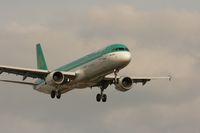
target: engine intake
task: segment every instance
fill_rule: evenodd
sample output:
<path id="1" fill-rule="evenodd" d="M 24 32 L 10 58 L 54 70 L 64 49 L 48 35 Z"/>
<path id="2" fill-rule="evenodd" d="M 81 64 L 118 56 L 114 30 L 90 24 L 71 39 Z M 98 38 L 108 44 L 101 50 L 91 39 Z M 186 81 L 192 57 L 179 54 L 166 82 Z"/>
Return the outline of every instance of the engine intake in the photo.
<path id="1" fill-rule="evenodd" d="M 120 79 L 119 77 L 119 81 L 116 85 L 115 83 L 115 88 L 120 91 L 125 92 L 131 89 L 133 84 L 133 82 L 131 78 L 129 77 L 121 77 Z"/>
<path id="2" fill-rule="evenodd" d="M 60 72 L 55 72 L 53 75 L 53 80 L 58 84 L 62 84 L 63 83 L 65 79 L 64 75 Z"/>
<path id="3" fill-rule="evenodd" d="M 48 75 L 46 79 L 46 83 L 47 82 L 51 84 L 58 84 L 59 85 L 70 82 L 70 79 L 66 77 L 65 76 L 62 72 L 56 71 L 58 72 L 53 72 Z"/>

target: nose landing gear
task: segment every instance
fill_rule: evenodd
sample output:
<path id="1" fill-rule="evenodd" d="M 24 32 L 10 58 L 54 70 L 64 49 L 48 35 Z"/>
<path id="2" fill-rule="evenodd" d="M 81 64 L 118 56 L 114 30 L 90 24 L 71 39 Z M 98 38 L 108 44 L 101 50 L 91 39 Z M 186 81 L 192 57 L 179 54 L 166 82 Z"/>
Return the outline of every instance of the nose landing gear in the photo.
<path id="1" fill-rule="evenodd" d="M 100 87 L 101 93 L 97 94 L 96 98 L 97 102 L 101 102 L 99 101 L 106 102 L 107 100 L 107 95 L 103 93 L 105 89 L 109 86 L 109 83 L 106 81 L 101 81 Z"/>
<path id="2" fill-rule="evenodd" d="M 101 93 L 99 94 L 97 94 L 96 98 L 97 102 L 101 102 L 99 101 L 103 100 L 101 101 L 105 103 L 107 100 L 107 95 L 102 93 L 104 92 L 102 91 L 106 90 L 101 87 Z"/>
<path id="3" fill-rule="evenodd" d="M 97 94 L 96 98 L 97 102 L 101 102 L 99 101 L 106 102 L 107 100 L 107 95 L 103 93 L 105 89 L 109 86 L 110 83 L 105 81 L 102 81 L 100 84 L 101 93 Z M 117 78 L 119 71 L 119 69 L 115 69 L 113 70 L 114 76 L 114 78 L 112 83 L 117 84 L 118 84 L 119 80 L 118 82 L 118 76 Z"/>
<path id="4" fill-rule="evenodd" d="M 97 102 L 100 102 L 102 99 L 102 102 L 106 102 L 107 100 L 107 95 L 102 93 L 104 92 L 102 91 L 106 90 L 101 88 L 101 93 L 99 94 L 97 94 L 96 98 Z"/>

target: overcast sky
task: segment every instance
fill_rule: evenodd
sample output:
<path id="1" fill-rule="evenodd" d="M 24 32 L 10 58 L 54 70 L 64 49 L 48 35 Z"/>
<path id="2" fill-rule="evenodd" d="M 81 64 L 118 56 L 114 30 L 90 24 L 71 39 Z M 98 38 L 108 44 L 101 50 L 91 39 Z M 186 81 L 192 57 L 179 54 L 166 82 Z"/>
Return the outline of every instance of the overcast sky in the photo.
<path id="1" fill-rule="evenodd" d="M 108 98 L 108 103 L 97 103 L 95 99 L 97 93 L 99 93 L 99 89 L 95 88 L 93 89 L 75 90 L 63 95 L 61 100 L 53 100 L 47 95 L 34 91 L 31 87 L 27 86 L 4 83 L 0 83 L 0 131 L 6 133 L 19 133 L 23 132 L 36 133 L 52 133 L 57 132 L 80 133 L 98 133 L 107 132 L 112 133 L 121 132 L 156 133 L 160 132 L 165 133 L 200 133 L 200 90 L 199 86 L 200 46 L 200 1 L 196 0 L 105 0 L 98 1 L 90 0 L 79 1 L 77 0 L 66 1 L 62 0 L 58 1 L 40 0 L 18 0 L 12 1 L 4 0 L 0 0 L 0 57 L 1 65 L 8 65 L 21 67 L 36 68 L 35 47 L 35 43 L 42 43 L 48 65 L 52 69 L 112 43 L 123 43 L 127 45 L 131 51 L 133 59 L 129 66 L 120 72 L 121 75 L 140 76 L 158 76 L 173 75 L 172 82 L 159 80 L 150 82 L 146 86 L 136 85 L 129 92 L 123 93 L 116 91 L 112 85 L 106 91 Z M 9 79 L 20 80 L 23 78 L 12 75 L 2 74 L 0 78 Z"/>

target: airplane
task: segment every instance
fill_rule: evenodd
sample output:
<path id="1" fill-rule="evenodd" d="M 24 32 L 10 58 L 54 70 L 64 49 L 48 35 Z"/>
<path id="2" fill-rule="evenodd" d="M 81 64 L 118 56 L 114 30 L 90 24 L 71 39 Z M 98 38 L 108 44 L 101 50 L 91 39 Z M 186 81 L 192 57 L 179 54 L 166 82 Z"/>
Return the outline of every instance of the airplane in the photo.
<path id="1" fill-rule="evenodd" d="M 161 77 L 140 77 L 120 76 L 118 75 L 119 71 L 127 66 L 131 62 L 132 58 L 131 53 L 127 46 L 123 44 L 112 44 L 102 49 L 87 55 L 81 58 L 70 63 L 60 67 L 54 70 L 49 70 L 44 56 L 42 48 L 40 43 L 36 45 L 37 65 L 37 69 L 33 69 L 17 67 L 5 66 L 0 65 L 0 74 L 5 73 L 3 72 L 23 76 L 23 81 L 4 80 L 0 80 L 0 81 L 4 82 L 15 83 L 34 86 L 33 87 L 34 90 L 50 95 L 53 100 L 55 98 L 60 99 L 61 95 L 74 89 L 80 89 L 98 87 L 100 88 L 100 93 L 96 97 L 97 102 L 107 102 L 107 95 L 103 92 L 108 86 L 114 84 L 117 91 L 126 92 L 132 88 L 133 84 L 142 83 L 143 86 L 148 82 L 155 79 L 166 79 L 171 80 L 171 76 Z M 34 82 L 25 82 L 26 78 L 32 78 L 37 80 Z"/>

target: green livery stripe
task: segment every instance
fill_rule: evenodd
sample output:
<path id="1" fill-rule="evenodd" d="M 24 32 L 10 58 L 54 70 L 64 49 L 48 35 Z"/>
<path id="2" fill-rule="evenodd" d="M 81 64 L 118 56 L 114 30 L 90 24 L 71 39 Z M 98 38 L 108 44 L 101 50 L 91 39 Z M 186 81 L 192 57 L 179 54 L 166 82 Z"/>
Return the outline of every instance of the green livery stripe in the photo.
<path id="1" fill-rule="evenodd" d="M 43 70 L 48 70 L 48 69 L 45 59 L 42 49 L 40 44 L 37 44 L 36 47 L 37 54 L 36 52 L 37 56 L 37 68 Z"/>
<path id="2" fill-rule="evenodd" d="M 88 63 L 101 57 L 104 55 L 114 52 L 125 51 L 129 51 L 127 47 L 125 45 L 121 44 L 112 44 L 105 48 L 96 52 L 92 53 L 81 58 L 72 62 L 61 67 L 55 70 L 62 71 L 69 71 L 76 68 L 80 66 Z"/>

